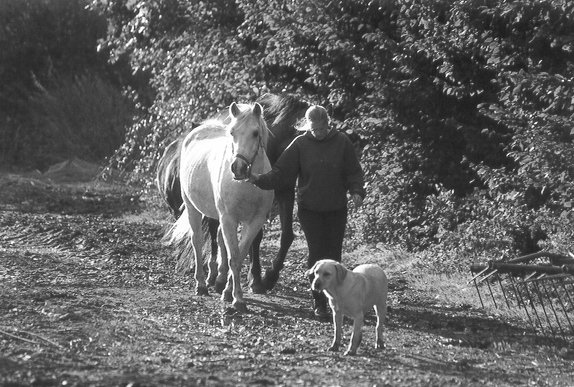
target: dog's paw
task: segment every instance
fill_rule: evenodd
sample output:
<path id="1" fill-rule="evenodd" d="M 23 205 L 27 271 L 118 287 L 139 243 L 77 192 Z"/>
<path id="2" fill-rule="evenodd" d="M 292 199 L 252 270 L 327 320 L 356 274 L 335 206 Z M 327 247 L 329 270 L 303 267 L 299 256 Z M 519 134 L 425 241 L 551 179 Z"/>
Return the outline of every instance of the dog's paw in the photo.
<path id="1" fill-rule="evenodd" d="M 201 296 L 207 296 L 209 295 L 208 288 L 203 286 L 198 286 L 196 289 L 196 295 Z"/>
<path id="2" fill-rule="evenodd" d="M 232 302 L 232 307 L 238 311 L 236 312 L 242 313 L 246 313 L 249 311 L 245 302 L 234 302 L 233 304 Z"/>
<path id="3" fill-rule="evenodd" d="M 267 290 L 264 285 L 260 282 L 254 282 L 250 284 L 250 291 L 254 294 L 265 294 Z"/>
<path id="4" fill-rule="evenodd" d="M 339 350 L 339 344 L 332 344 L 331 346 L 327 348 L 327 351 L 330 351 L 335 352 Z"/>
<path id="5" fill-rule="evenodd" d="M 221 296 L 221 300 L 224 302 L 231 302 L 233 301 L 233 297 L 232 292 L 226 292 L 224 291 Z"/>
<path id="6" fill-rule="evenodd" d="M 268 269 L 265 274 L 262 280 L 263 285 L 265 289 L 269 291 L 273 289 L 279 279 L 279 268 L 278 270 Z"/>
<path id="7" fill-rule="evenodd" d="M 216 281 L 214 285 L 214 289 L 218 294 L 222 294 L 223 290 L 225 289 L 226 283 L 227 282 L 218 282 Z"/>

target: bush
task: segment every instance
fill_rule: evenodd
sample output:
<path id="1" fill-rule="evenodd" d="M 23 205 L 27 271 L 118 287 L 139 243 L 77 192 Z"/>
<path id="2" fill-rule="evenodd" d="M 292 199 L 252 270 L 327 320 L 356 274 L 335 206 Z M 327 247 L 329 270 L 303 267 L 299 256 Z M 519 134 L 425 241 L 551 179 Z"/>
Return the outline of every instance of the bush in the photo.
<path id="1" fill-rule="evenodd" d="M 503 257 L 552 245 L 553 236 L 565 241 L 572 230 L 555 220 L 571 218 L 574 171 L 574 134 L 570 126 L 574 113 L 574 46 L 570 34 L 574 27 L 574 5 L 571 1 L 449 0 L 356 0 L 238 1 L 225 3 L 220 0 L 193 2 L 178 0 L 131 1 L 127 0 L 94 1 L 110 20 L 110 34 L 102 46 L 111 52 L 113 61 L 128 57 L 135 72 L 148 74 L 154 97 L 151 105 L 140 104 L 144 113 L 129 131 L 126 142 L 116 157 L 117 165 L 144 174 L 151 172 L 164 145 L 191 122 L 204 119 L 233 101 L 251 101 L 264 91 L 297 93 L 304 99 L 325 105 L 341 128 L 355 130 L 368 141 L 362 159 L 369 186 L 365 206 L 351 217 L 349 232 L 357 243 L 381 242 L 435 253 L 434 261 L 453 261 L 453 256 L 490 254 Z"/>
<path id="2" fill-rule="evenodd" d="M 117 88 L 96 75 L 85 74 L 74 78 L 63 77 L 55 79 L 45 87 L 38 84 L 38 90 L 30 96 L 28 106 L 28 137 L 23 138 L 23 153 L 31 155 L 37 166 L 46 167 L 56 162 L 75 157 L 91 161 L 99 161 L 112 154 L 124 142 L 125 130 L 131 124 L 134 111 L 133 105 L 122 94 Z"/>
<path id="3" fill-rule="evenodd" d="M 89 145 L 84 142 L 90 137 L 87 132 L 113 124 L 97 122 L 115 120 L 115 124 L 126 125 L 126 118 L 118 118 L 119 110 L 126 109 L 125 101 L 114 107 L 111 102 L 120 102 L 118 92 L 111 89 L 119 87 L 120 66 L 110 66 L 107 62 L 107 52 L 97 52 L 98 39 L 104 37 L 107 31 L 106 19 L 87 8 L 88 0 L 1 0 L 0 5 L 0 102 L 0 164 L 27 167 L 43 168 L 49 163 L 60 160 L 72 154 L 91 158 L 109 156 L 115 151 L 107 143 L 118 143 L 117 133 L 121 133 L 122 128 L 110 138 L 111 133 L 109 129 L 101 133 L 106 136 Z M 94 104 L 92 113 L 87 112 L 91 107 L 87 104 Z M 81 117 L 74 118 L 74 108 Z M 102 111 L 106 103 L 110 111 Z M 105 102 L 105 98 L 111 98 L 110 103 Z M 95 122 L 87 122 L 88 117 Z M 42 122 L 43 118 L 51 121 Z"/>

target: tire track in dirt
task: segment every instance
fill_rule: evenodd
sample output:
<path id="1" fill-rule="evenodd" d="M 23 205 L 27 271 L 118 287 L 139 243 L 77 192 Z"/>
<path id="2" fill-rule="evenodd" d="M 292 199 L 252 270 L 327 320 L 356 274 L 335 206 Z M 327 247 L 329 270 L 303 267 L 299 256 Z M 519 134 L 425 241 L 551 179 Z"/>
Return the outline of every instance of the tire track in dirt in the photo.
<path id="1" fill-rule="evenodd" d="M 48 248 L 59 250 L 63 254 L 79 253 L 85 255 L 92 253 L 92 251 L 80 252 L 77 251 L 77 240 L 83 234 L 78 230 L 73 230 L 62 222 L 55 219 L 58 216 L 52 216 L 43 219 L 41 223 L 24 215 L 17 216 L 0 212 L 0 244 L 3 248 L 22 249 L 35 249 L 42 250 Z"/>
<path id="2" fill-rule="evenodd" d="M 66 268 L 65 275 L 69 276 L 77 281 L 88 279 L 95 275 L 94 271 L 97 266 L 94 257 L 111 258 L 111 251 L 104 246 L 93 243 L 87 246 L 86 223 L 72 216 L 52 215 L 43 216 L 39 219 L 23 214 L 17 216 L 13 214 L 0 213 L 0 256 L 7 260 L 20 259 L 29 266 L 38 264 L 36 270 L 31 272 L 32 276 L 30 280 L 37 279 L 44 283 L 50 279 L 54 281 L 63 274 L 59 272 L 62 268 Z"/>

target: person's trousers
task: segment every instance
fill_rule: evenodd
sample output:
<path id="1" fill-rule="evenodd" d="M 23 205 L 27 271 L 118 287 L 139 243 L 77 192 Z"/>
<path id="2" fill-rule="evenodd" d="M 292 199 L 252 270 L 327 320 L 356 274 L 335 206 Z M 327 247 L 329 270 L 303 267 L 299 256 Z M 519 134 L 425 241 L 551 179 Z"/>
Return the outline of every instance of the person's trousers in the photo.
<path id="1" fill-rule="evenodd" d="M 347 209 L 346 207 L 339 210 L 322 212 L 299 208 L 298 213 L 299 221 L 305 235 L 309 252 L 307 264 L 310 269 L 318 260 L 325 259 L 332 259 L 340 263 L 342 254 L 342 248 L 346 226 L 347 218 Z M 325 295 L 322 293 L 312 291 L 315 307 L 326 308 L 327 300 Z M 309 280 L 312 281 L 312 275 Z"/>

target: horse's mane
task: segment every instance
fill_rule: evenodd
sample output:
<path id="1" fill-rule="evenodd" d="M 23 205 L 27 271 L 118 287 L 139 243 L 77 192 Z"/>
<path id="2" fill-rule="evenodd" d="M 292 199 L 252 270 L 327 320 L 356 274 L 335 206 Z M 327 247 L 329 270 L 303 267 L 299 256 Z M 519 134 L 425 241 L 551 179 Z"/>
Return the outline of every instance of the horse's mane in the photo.
<path id="1" fill-rule="evenodd" d="M 281 123 L 285 125 L 293 126 L 300 116 L 299 112 L 304 111 L 309 107 L 309 104 L 291 95 L 279 95 L 268 93 L 259 98 L 258 102 L 263 105 L 266 117 L 268 117 L 268 122 L 272 122 L 271 126 L 273 127 Z"/>
<path id="2" fill-rule="evenodd" d="M 226 126 L 222 120 L 216 119 L 208 119 L 199 126 L 193 129 L 189 134 L 188 141 L 194 140 L 201 140 L 211 138 L 219 137 L 223 136 L 227 134 Z"/>
<path id="3" fill-rule="evenodd" d="M 270 124 L 264 126 L 271 135 L 277 135 L 272 130 L 273 127 L 279 129 L 286 127 L 295 128 L 297 121 L 303 117 L 302 113 L 309 107 L 308 103 L 292 95 L 285 94 L 281 95 L 267 93 L 262 96 L 256 101 L 262 105 L 264 111 L 263 114 L 265 122 Z M 205 131 L 199 130 L 204 133 L 198 133 L 196 139 L 210 137 L 216 133 L 221 134 L 221 130 L 231 122 L 230 117 L 227 109 L 225 109 L 215 115 L 215 116 L 204 121 L 199 125 L 194 125 L 193 132 L 197 132 L 197 129 L 208 127 L 213 129 Z M 243 112 L 246 107 L 250 107 L 253 105 L 245 104 L 238 104 Z M 264 134 L 264 142 L 267 143 L 268 136 Z M 181 135 L 182 140 L 189 132 L 187 132 Z M 289 130 L 283 133 L 288 134 Z"/>

